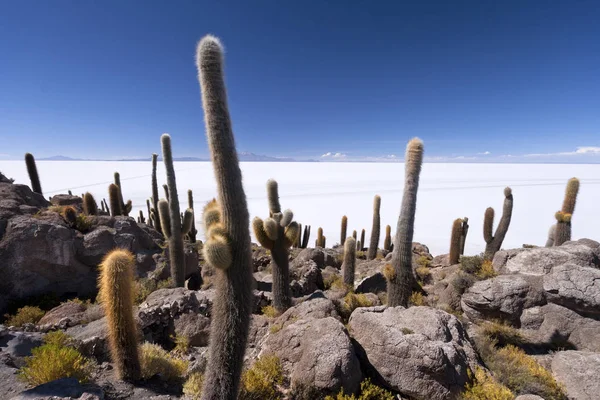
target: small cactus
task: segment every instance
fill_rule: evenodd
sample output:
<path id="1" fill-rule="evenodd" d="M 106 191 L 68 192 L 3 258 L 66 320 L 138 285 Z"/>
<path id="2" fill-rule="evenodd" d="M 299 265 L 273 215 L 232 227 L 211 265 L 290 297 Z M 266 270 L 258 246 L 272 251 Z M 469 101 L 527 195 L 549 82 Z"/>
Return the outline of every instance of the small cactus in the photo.
<path id="1" fill-rule="evenodd" d="M 278 184 L 274 179 L 267 182 L 267 190 L 269 207 L 278 207 L 269 210 L 270 217 L 264 221 L 258 217 L 254 218 L 253 223 L 253 229 L 256 237 L 260 244 L 271 252 L 271 256 L 274 266 L 272 270 L 273 286 L 273 305 L 278 312 L 282 313 L 292 305 L 289 281 L 289 249 L 296 240 L 299 233 L 299 227 L 297 223 L 293 221 L 293 214 L 291 210 L 285 210 L 282 214 L 279 203 Z"/>
<path id="2" fill-rule="evenodd" d="M 130 199 L 126 204 L 123 200 L 122 189 L 122 188 L 120 180 L 120 175 L 117 171 L 114 174 L 114 183 L 118 188 L 118 197 L 121 204 L 121 212 L 123 216 L 128 216 L 132 209 L 132 203 Z"/>
<path id="3" fill-rule="evenodd" d="M 341 223 L 341 228 L 340 245 L 343 247 L 346 239 L 347 229 L 347 216 L 344 215 L 342 218 Z"/>
<path id="4" fill-rule="evenodd" d="M 356 243 L 354 237 L 348 237 L 345 242 L 344 249 L 344 257 L 342 267 L 344 283 L 353 290 L 354 288 L 355 267 L 356 263 Z"/>
<path id="5" fill-rule="evenodd" d="M 92 194 L 88 192 L 86 192 L 83 196 L 83 209 L 85 214 L 88 215 L 97 215 L 98 213 L 98 207 L 96 202 Z"/>
<path id="6" fill-rule="evenodd" d="M 99 299 L 105 311 L 108 330 L 108 338 L 111 357 L 119 379 L 130 380 L 136 380 L 140 378 L 140 366 L 138 354 L 137 328 L 133 313 L 133 270 L 135 266 L 135 258 L 129 251 L 122 249 L 115 249 L 106 256 L 100 265 L 99 292 Z"/>
<path id="7" fill-rule="evenodd" d="M 139 210 L 139 213 L 138 222 L 142 224 L 145 224 L 146 221 L 145 220 L 144 215 L 142 210 Z"/>
<path id="8" fill-rule="evenodd" d="M 469 226 L 468 223 L 468 219 L 469 218 L 465 217 L 462 220 L 461 228 L 460 247 L 460 256 L 464 255 L 464 250 L 466 242 L 466 238 L 468 233 Z"/>
<path id="9" fill-rule="evenodd" d="M 152 155 L 152 175 L 151 179 L 152 195 L 152 207 L 148 211 L 148 215 L 149 219 L 153 222 L 154 226 L 157 231 L 162 233 L 160 219 L 157 214 L 158 212 L 158 204 L 159 198 L 157 178 L 157 160 L 158 156 L 155 152 Z"/>
<path id="10" fill-rule="evenodd" d="M 579 180 L 576 178 L 572 178 L 568 181 L 561 211 L 557 212 L 555 216 L 557 221 L 554 236 L 554 246 L 559 246 L 566 242 L 571 240 L 571 220 L 575 208 L 579 187 Z"/>
<path id="11" fill-rule="evenodd" d="M 303 239 L 302 241 L 301 248 L 303 248 L 303 249 L 308 247 L 309 239 L 310 237 L 311 227 L 310 225 L 306 225 L 304 229 Z"/>
<path id="12" fill-rule="evenodd" d="M 412 245 L 418 188 L 424 149 L 423 143 L 419 138 L 414 138 L 407 144 L 405 160 L 405 182 L 400 214 L 394 239 L 394 250 L 390 267 L 391 271 L 387 272 L 387 295 L 388 305 L 392 307 L 399 306 L 407 307 L 409 299 L 416 284 L 416 280 L 412 268 Z"/>
<path id="13" fill-rule="evenodd" d="M 72 206 L 65 206 L 62 211 L 62 216 L 71 228 L 75 228 L 77 221 L 77 213 L 76 209 Z"/>
<path id="14" fill-rule="evenodd" d="M 367 260 L 372 260 L 376 258 L 377 252 L 380 236 L 380 214 L 381 200 L 380 196 L 376 195 L 374 199 L 373 208 L 373 221 L 371 234 L 370 243 L 367 255 Z"/>
<path id="15" fill-rule="evenodd" d="M 298 223 L 298 233 L 297 238 L 294 244 L 293 245 L 294 248 L 300 248 L 302 240 L 302 224 Z"/>
<path id="16" fill-rule="evenodd" d="M 166 198 L 168 202 L 170 199 L 169 189 L 167 184 L 164 184 L 162 185 L 164 190 L 165 195 L 165 199 Z"/>
<path id="17" fill-rule="evenodd" d="M 325 248 L 325 238 L 323 235 L 323 230 L 320 226 L 318 229 L 318 235 L 315 243 L 315 247 L 320 247 Z"/>
<path id="18" fill-rule="evenodd" d="M 391 251 L 392 244 L 391 241 L 391 227 L 390 225 L 386 225 L 386 233 L 384 241 L 384 250 L 389 251 L 387 252 Z"/>
<path id="19" fill-rule="evenodd" d="M 365 229 L 362 229 L 361 234 L 360 241 L 360 245 L 359 250 L 362 251 L 364 250 L 365 240 Z"/>
<path id="20" fill-rule="evenodd" d="M 459 218 L 454 220 L 452 227 L 449 257 L 449 261 L 450 265 L 458 264 L 460 256 L 460 251 L 462 232 L 462 228 L 463 220 Z"/>
<path id="21" fill-rule="evenodd" d="M 119 189 L 117 185 L 113 183 L 109 185 L 109 190 L 108 188 L 109 193 L 110 209 L 111 216 L 118 216 L 122 215 L 121 204 L 119 197 Z"/>
<path id="22" fill-rule="evenodd" d="M 25 153 L 25 161 L 28 173 L 31 183 L 31 187 L 32 191 L 39 194 L 43 194 L 42 191 L 40 181 L 34 156 L 30 153 Z"/>
<path id="23" fill-rule="evenodd" d="M 357 232 L 358 231 L 354 230 L 353 231 L 353 232 L 352 236 L 356 242 L 357 239 Z"/>
<path id="24" fill-rule="evenodd" d="M 492 260 L 496 252 L 500 250 L 501 246 L 509 227 L 511 219 L 513 206 L 513 197 L 511 187 L 506 187 L 504 190 L 504 195 L 505 197 L 502 216 L 493 237 L 492 233 L 494 218 L 494 209 L 490 207 L 485 211 L 484 220 L 484 239 L 487 244 L 485 249 L 484 258 L 487 260 Z"/>

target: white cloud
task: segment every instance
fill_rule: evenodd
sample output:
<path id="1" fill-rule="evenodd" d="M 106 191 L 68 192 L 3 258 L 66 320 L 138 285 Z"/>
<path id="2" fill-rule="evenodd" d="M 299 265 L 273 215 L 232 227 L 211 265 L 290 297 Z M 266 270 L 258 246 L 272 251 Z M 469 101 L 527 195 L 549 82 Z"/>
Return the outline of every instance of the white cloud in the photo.
<path id="1" fill-rule="evenodd" d="M 337 152 L 336 153 L 328 152 L 321 156 L 321 158 L 333 158 L 338 159 L 347 157 L 346 154 L 341 153 Z"/>
<path id="2" fill-rule="evenodd" d="M 569 156 L 592 155 L 600 155 L 600 147 L 588 146 L 581 146 L 577 147 L 575 151 L 566 152 L 548 153 L 541 153 L 525 154 L 524 157 L 536 157 L 559 156 Z"/>
<path id="3" fill-rule="evenodd" d="M 589 153 L 596 154 L 600 154 L 600 147 L 593 147 L 590 146 L 586 147 L 578 147 L 575 152 L 577 154 L 591 154 Z"/>
<path id="4" fill-rule="evenodd" d="M 478 153 L 476 154 L 478 155 L 489 155 L 492 153 L 489 151 L 484 151 L 486 152 Z"/>

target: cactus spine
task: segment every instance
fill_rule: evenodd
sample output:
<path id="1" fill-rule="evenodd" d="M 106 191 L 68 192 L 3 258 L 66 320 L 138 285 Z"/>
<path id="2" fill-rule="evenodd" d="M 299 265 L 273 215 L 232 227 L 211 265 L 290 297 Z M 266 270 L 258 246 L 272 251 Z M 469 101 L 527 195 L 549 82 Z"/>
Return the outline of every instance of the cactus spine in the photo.
<path id="1" fill-rule="evenodd" d="M 492 232 L 494 219 L 494 209 L 490 207 L 485 211 L 484 220 L 484 238 L 487 244 L 485 249 L 484 258 L 488 260 L 492 260 L 496 252 L 500 250 L 501 246 L 509 227 L 511 219 L 513 206 L 513 199 L 511 187 L 506 187 L 504 190 L 505 199 L 504 200 L 502 217 L 496 229 L 494 236 L 492 236 Z"/>
<path id="2" fill-rule="evenodd" d="M 162 151 L 164 160 L 167 178 L 169 195 L 168 206 L 169 212 L 165 215 L 160 214 L 161 225 L 163 229 L 163 233 L 169 242 L 169 256 L 170 260 L 171 276 L 176 287 L 183 287 L 185 283 L 185 262 L 183 238 L 187 233 L 182 230 L 182 221 L 180 213 L 173 160 L 172 154 L 171 139 L 168 134 L 162 134 L 161 139 Z M 165 209 L 159 205 L 159 212 L 164 213 Z M 185 214 L 191 214 L 193 219 L 193 212 L 188 209 Z M 167 223 L 170 229 L 165 229 L 164 223 Z"/>
<path id="3" fill-rule="evenodd" d="M 25 153 L 25 161 L 28 173 L 31 183 L 31 187 L 32 191 L 39 194 L 43 194 L 42 191 L 39 177 L 35 160 L 34 156 L 30 153 Z"/>
<path id="4" fill-rule="evenodd" d="M 386 235 L 384 241 L 384 250 L 389 251 L 391 251 L 391 227 L 390 225 L 386 225 Z"/>
<path id="5" fill-rule="evenodd" d="M 346 239 L 347 229 L 347 216 L 344 215 L 342 218 L 341 223 L 341 228 L 340 245 L 343 247 Z"/>
<path id="6" fill-rule="evenodd" d="M 238 161 L 228 108 L 222 66 L 223 56 L 220 41 L 210 35 L 203 38 L 198 45 L 197 60 L 205 117 L 206 131 L 217 182 L 217 190 L 222 221 L 218 224 L 219 230 L 212 229 L 208 231 L 204 254 L 213 247 L 224 249 L 217 254 L 229 255 L 228 268 L 218 269 L 216 283 L 217 295 L 214 299 L 208 364 L 202 391 L 201 400 L 236 399 L 238 390 L 253 304 L 252 285 L 252 265 L 248 209 L 242 182 L 242 176 Z"/>
<path id="7" fill-rule="evenodd" d="M 152 190 L 152 208 L 149 212 L 149 218 L 153 223 L 155 228 L 158 232 L 162 232 L 159 215 L 158 214 L 158 204 L 159 198 L 157 178 L 157 160 L 158 156 L 156 153 L 152 153 L 152 176 L 151 180 Z"/>
<path id="8" fill-rule="evenodd" d="M 121 204 L 119 197 L 119 189 L 117 185 L 111 184 L 108 189 L 109 193 L 110 209 L 111 216 L 118 216 L 122 215 Z"/>
<path id="9" fill-rule="evenodd" d="M 449 262 L 451 266 L 459 262 L 461 241 L 462 233 L 462 228 L 463 220 L 459 218 L 454 221 L 452 227 L 451 236 L 449 258 Z"/>
<path id="10" fill-rule="evenodd" d="M 352 237 L 348 237 L 345 242 L 344 249 L 344 257 L 342 267 L 344 283 L 353 290 L 354 288 L 355 267 L 356 263 L 356 240 Z"/>
<path id="11" fill-rule="evenodd" d="M 92 194 L 88 192 L 86 192 L 83 197 L 83 205 L 84 213 L 87 215 L 98 215 L 98 207 L 96 202 Z"/>
<path id="12" fill-rule="evenodd" d="M 196 243 L 197 238 L 196 240 L 197 231 L 195 225 L 195 217 L 191 219 L 191 224 L 188 235 L 191 243 Z M 192 190 L 188 190 L 188 209 L 192 210 L 192 214 L 194 209 L 193 202 L 193 195 Z M 185 217 L 184 215 L 184 219 L 185 221 Z"/>
<path id="13" fill-rule="evenodd" d="M 558 212 L 554 215 L 557 221 L 554 236 L 554 246 L 559 246 L 566 242 L 571 240 L 571 224 L 572 214 L 574 213 L 579 187 L 579 180 L 576 178 L 571 178 L 567 184 L 565 195 L 561 211 Z"/>
<path id="14" fill-rule="evenodd" d="M 373 209 L 373 220 L 372 229 L 369 248 L 368 250 L 367 257 L 368 260 L 372 260 L 376 258 L 377 252 L 380 236 L 380 214 L 381 198 L 377 194 L 374 198 Z"/>
<path id="15" fill-rule="evenodd" d="M 115 249 L 106 256 L 100 266 L 99 291 L 99 299 L 103 303 L 107 321 L 111 357 L 119 379 L 130 380 L 137 380 L 140 376 L 140 367 L 138 355 L 137 329 L 133 313 L 133 269 L 135 265 L 135 258 L 129 251 L 121 249 Z"/>
<path id="16" fill-rule="evenodd" d="M 272 270 L 273 288 L 273 305 L 277 311 L 282 313 L 292 305 L 289 283 L 289 254 L 288 250 L 297 239 L 299 228 L 297 223 L 293 220 L 293 214 L 291 210 L 285 210 L 282 214 L 279 202 L 278 189 L 278 183 L 274 180 L 267 181 L 267 190 L 269 207 L 275 207 L 269 209 L 269 215 L 271 216 L 264 221 L 259 217 L 255 217 L 253 221 L 253 227 L 255 235 L 260 244 L 271 251 L 271 256 L 274 266 Z"/>
<path id="17" fill-rule="evenodd" d="M 408 300 L 416 283 L 412 268 L 412 245 L 418 188 L 424 149 L 423 143 L 419 138 L 414 138 L 407 144 L 405 160 L 405 183 L 401 208 L 394 240 L 394 249 L 391 265 L 386 270 L 388 301 L 388 306 L 408 306 Z"/>
<path id="18" fill-rule="evenodd" d="M 364 250 L 365 238 L 365 231 L 366 230 L 362 229 L 361 234 L 359 250 L 362 251 Z"/>

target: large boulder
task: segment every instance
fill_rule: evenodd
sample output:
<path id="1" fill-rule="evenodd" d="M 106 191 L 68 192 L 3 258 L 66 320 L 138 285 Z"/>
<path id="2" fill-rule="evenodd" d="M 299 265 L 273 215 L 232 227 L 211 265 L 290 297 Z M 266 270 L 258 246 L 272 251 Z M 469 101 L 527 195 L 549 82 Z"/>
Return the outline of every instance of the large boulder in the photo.
<path id="1" fill-rule="evenodd" d="M 87 308 L 85 304 L 78 302 L 69 301 L 61 304 L 46 313 L 37 324 L 44 330 L 48 330 L 54 328 L 66 329 L 66 328 L 80 324 L 86 319 L 86 310 Z"/>
<path id="2" fill-rule="evenodd" d="M 569 399 L 578 400 L 595 400 L 599 398 L 600 390 L 600 379 L 597 378 L 600 376 L 600 353 L 596 353 L 579 351 L 564 351 L 556 354 L 553 359 L 552 364 L 552 372 L 557 381 L 565 385 Z"/>
<path id="3" fill-rule="evenodd" d="M 586 315 L 590 315 L 596 317 L 600 317 L 600 269 L 589 267 L 585 267 L 569 263 L 562 265 L 556 266 L 552 268 L 551 272 L 543 277 L 543 288 L 546 293 L 547 301 L 559 304 Z"/>
<path id="4" fill-rule="evenodd" d="M 324 290 L 324 285 L 321 270 L 314 261 L 310 260 L 302 263 L 295 263 L 294 268 L 290 269 L 290 285 L 292 296 L 297 297 L 305 296 L 314 292 L 317 290 Z"/>
<path id="5" fill-rule="evenodd" d="M 290 264 L 290 270 L 300 267 L 308 261 L 313 261 L 317 266 L 317 267 L 322 269 L 328 266 L 339 268 L 341 266 L 341 262 L 336 258 L 334 251 L 330 249 L 316 248 L 306 248 L 299 252 L 297 256 Z"/>
<path id="6" fill-rule="evenodd" d="M 443 311 L 427 307 L 413 307 L 409 308 L 380 306 L 368 308 L 358 308 L 352 314 L 349 321 L 349 329 L 359 349 L 358 353 L 364 366 L 368 369 L 367 373 L 384 386 L 419 400 L 443 400 L 458 395 L 468 380 L 468 370 L 478 365 L 477 356 L 469 341 L 467 333 L 456 317 Z"/>

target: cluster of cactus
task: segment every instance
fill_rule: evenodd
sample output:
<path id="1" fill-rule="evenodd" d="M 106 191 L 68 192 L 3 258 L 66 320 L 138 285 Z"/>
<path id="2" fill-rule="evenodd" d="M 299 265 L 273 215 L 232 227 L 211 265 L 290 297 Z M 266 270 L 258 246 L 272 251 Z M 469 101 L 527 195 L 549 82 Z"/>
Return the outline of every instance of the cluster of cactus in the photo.
<path id="1" fill-rule="evenodd" d="M 273 264 L 272 275 L 273 285 L 273 305 L 277 311 L 281 313 L 288 309 L 291 305 L 291 295 L 289 283 L 289 249 L 296 240 L 299 233 L 299 225 L 293 219 L 293 212 L 287 208 L 282 214 L 278 193 L 278 183 L 274 180 L 267 181 L 267 189 L 269 208 L 269 217 L 263 221 L 260 217 L 255 217 L 253 221 L 253 227 L 254 233 L 257 239 L 262 246 L 270 251 Z"/>
<path id="2" fill-rule="evenodd" d="M 459 218 L 454 221 L 452 226 L 449 259 L 450 264 L 457 264 L 460 258 L 464 253 L 464 249 L 469 226 L 467 217 L 463 218 L 464 219 Z"/>
<path id="3" fill-rule="evenodd" d="M 347 220 L 348 220 L 346 215 L 345 214 L 342 218 L 341 223 L 341 228 L 340 245 L 343 247 L 346 239 L 347 229 Z"/>
<path id="4" fill-rule="evenodd" d="M 118 189 L 118 197 L 120 204 L 120 211 L 121 211 L 119 215 L 128 216 L 132 209 L 132 201 L 128 200 L 126 204 L 123 200 L 122 189 L 120 178 L 120 174 L 116 171 L 114 174 L 114 185 L 116 185 Z"/>
<path id="5" fill-rule="evenodd" d="M 88 192 L 86 192 L 83 196 L 83 209 L 85 214 L 88 215 L 98 215 L 98 207 L 96 202 L 92 194 Z"/>
<path id="6" fill-rule="evenodd" d="M 377 252 L 380 236 L 380 215 L 381 199 L 379 195 L 374 196 L 373 211 L 373 217 L 372 228 L 369 247 L 368 249 L 367 258 L 368 260 L 372 260 L 376 258 Z"/>
<path id="7" fill-rule="evenodd" d="M 407 145 L 405 160 L 405 183 L 399 219 L 394 240 L 394 250 L 391 263 L 384 271 L 387 282 L 387 298 L 389 306 L 408 306 L 408 301 L 416 284 L 416 280 L 412 268 L 412 244 L 414 229 L 414 221 L 416 209 L 417 194 L 422 163 L 424 146 L 420 139 L 414 138 Z"/>
<path id="8" fill-rule="evenodd" d="M 169 255 L 171 276 L 176 287 L 183 287 L 185 283 L 185 270 L 184 237 L 188 234 L 191 229 L 194 218 L 192 209 L 186 209 L 182 217 L 180 213 L 171 144 L 171 137 L 167 134 L 161 135 L 161 143 L 167 178 L 169 195 L 170 200 L 159 200 L 158 205 L 159 218 L 163 234 L 168 241 L 169 245 Z"/>
<path id="9" fill-rule="evenodd" d="M 219 40 L 210 35 L 205 37 L 199 42 L 197 50 L 197 63 L 205 116 L 206 132 L 217 182 L 218 204 L 214 202 L 214 210 L 218 216 L 218 222 L 210 224 L 205 211 L 204 220 L 207 228 L 204 252 L 206 260 L 218 270 L 215 281 L 216 295 L 213 304 L 209 356 L 201 396 L 201 400 L 228 399 L 237 398 L 250 322 L 250 316 L 254 302 L 252 292 L 252 263 L 249 227 L 249 216 L 228 108 L 226 92 L 223 76 L 223 51 Z"/>
<path id="10" fill-rule="evenodd" d="M 571 224 L 572 216 L 574 212 L 579 188 L 579 180 L 576 178 L 572 178 L 568 181 L 562 207 L 560 211 L 556 212 L 555 217 L 557 222 L 550 229 L 546 246 L 559 246 L 566 242 L 571 240 Z"/>
<path id="11" fill-rule="evenodd" d="M 491 260 L 500 249 L 509 227 L 512 215 L 513 203 L 513 197 L 511 187 L 506 187 L 504 190 L 505 199 L 504 200 L 502 217 L 493 236 L 492 234 L 495 210 L 490 207 L 486 209 L 484 217 L 483 233 L 486 244 L 484 255 L 485 260 Z"/>
<path id="12" fill-rule="evenodd" d="M 110 353 L 118 378 L 126 380 L 137 380 L 140 376 L 140 364 L 138 354 L 137 328 L 133 313 L 133 270 L 135 266 L 135 256 L 128 251 L 123 249 L 115 249 L 106 256 L 100 265 L 99 290 L 99 299 L 102 304 L 106 315 Z"/>
<path id="13" fill-rule="evenodd" d="M 31 188 L 33 192 L 38 194 L 43 195 L 40 181 L 34 156 L 30 153 L 25 153 L 25 160 L 26 166 L 31 183 Z"/>
<path id="14" fill-rule="evenodd" d="M 319 247 L 324 248 L 326 247 L 326 238 L 323 234 L 323 230 L 320 226 L 318 229 L 318 231 L 317 238 L 315 242 L 315 247 Z"/>

